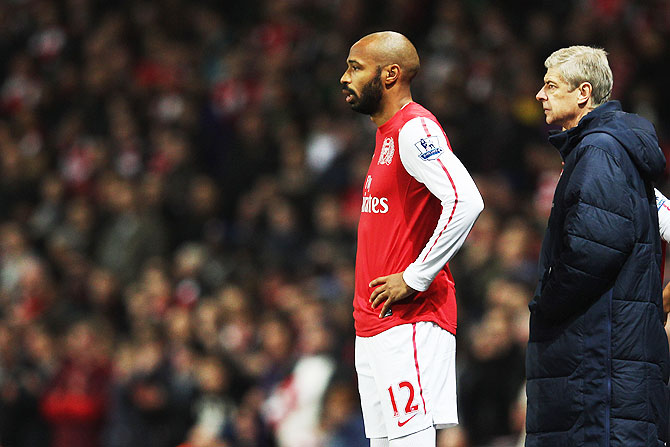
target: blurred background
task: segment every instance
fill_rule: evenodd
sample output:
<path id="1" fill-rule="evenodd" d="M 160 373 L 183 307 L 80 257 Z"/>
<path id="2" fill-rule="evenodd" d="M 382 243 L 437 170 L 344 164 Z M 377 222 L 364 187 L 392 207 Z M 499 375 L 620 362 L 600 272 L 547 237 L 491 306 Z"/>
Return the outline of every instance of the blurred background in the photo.
<path id="1" fill-rule="evenodd" d="M 363 180 L 374 146 L 374 124 L 345 105 L 339 84 L 350 45 L 369 32 L 391 29 L 405 33 L 419 50 L 423 68 L 414 83 L 414 99 L 437 115 L 457 154 L 475 178 L 487 206 L 452 265 L 459 304 L 458 362 L 460 426 L 440 434 L 439 447 L 516 446 L 524 424 L 524 355 L 528 322 L 527 304 L 534 290 L 538 253 L 562 161 L 546 140 L 548 128 L 534 95 L 542 85 L 544 59 L 555 49 L 573 44 L 598 45 L 608 50 L 615 80 L 613 98 L 655 123 L 663 151 L 670 152 L 670 47 L 670 1 L 586 0 L 575 1 L 401 0 L 1 0 L 0 5 L 0 444 L 4 447 L 216 447 L 366 447 L 354 374 L 352 305 L 356 230 Z"/>

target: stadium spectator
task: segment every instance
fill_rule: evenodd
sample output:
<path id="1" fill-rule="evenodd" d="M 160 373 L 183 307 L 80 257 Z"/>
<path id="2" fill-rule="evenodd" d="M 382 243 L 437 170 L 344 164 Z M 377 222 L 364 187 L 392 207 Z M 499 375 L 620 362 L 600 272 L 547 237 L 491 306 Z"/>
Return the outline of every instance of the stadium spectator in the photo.
<path id="1" fill-rule="evenodd" d="M 487 206 L 459 256 L 450 264 L 459 289 L 459 332 L 469 334 L 505 301 L 515 302 L 530 275 L 524 265 L 536 255 L 561 165 L 546 136 L 541 108 L 532 99 L 545 56 L 558 46 L 588 42 L 608 48 L 617 82 L 613 95 L 626 109 L 643 115 L 655 124 L 662 149 L 669 152 L 670 92 L 662 87 L 670 67 L 668 2 L 597 1 L 523 2 L 524 8 L 506 8 L 496 1 L 394 2 L 391 8 L 376 1 L 253 0 L 244 2 L 172 1 L 0 0 L 0 442 L 4 447 L 50 445 L 54 432 L 39 407 L 62 365 L 68 332 L 81 321 L 93 321 L 109 347 L 110 374 L 101 436 L 104 447 L 147 445 L 146 439 L 171 447 L 185 441 L 195 423 L 202 390 L 197 381 L 200 359 L 217 358 L 228 369 L 230 385 L 223 394 L 237 409 L 220 440 L 234 446 L 274 446 L 277 442 L 262 409 L 273 384 L 283 382 L 294 368 L 308 334 L 318 332 L 303 319 L 317 308 L 332 344 L 324 355 L 338 365 L 332 381 L 354 382 L 339 370 L 353 372 L 353 324 L 351 313 L 356 228 L 364 179 L 374 132 L 366 118 L 348 112 L 338 89 L 339 71 L 351 42 L 369 32 L 392 28 L 410 37 L 419 51 L 423 67 L 414 84 L 413 96 L 437 116 L 458 155 L 476 180 Z M 325 432 L 332 439 L 360 432 L 357 408 L 338 415 Z M 506 321 L 516 344 L 525 345 L 524 316 L 505 303 Z M 459 374 L 472 370 L 473 348 L 469 336 L 458 339 Z M 450 431 L 450 445 L 481 447 L 462 436 L 470 429 L 465 418 L 461 429 Z M 288 342 L 269 332 L 274 318 L 290 336 Z M 520 428 L 499 414 L 495 424 L 512 433 Z M 168 412 L 160 400 L 173 401 Z"/>

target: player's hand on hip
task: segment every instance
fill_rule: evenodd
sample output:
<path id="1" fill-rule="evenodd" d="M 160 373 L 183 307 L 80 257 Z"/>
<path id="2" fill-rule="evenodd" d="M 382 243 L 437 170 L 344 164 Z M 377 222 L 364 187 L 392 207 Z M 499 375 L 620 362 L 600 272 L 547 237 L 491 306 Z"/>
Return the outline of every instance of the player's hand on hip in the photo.
<path id="1" fill-rule="evenodd" d="M 379 316 L 382 319 L 390 309 L 392 304 L 396 302 L 404 299 L 417 292 L 407 285 L 403 278 L 403 272 L 390 275 L 379 277 L 370 282 L 369 287 L 376 287 L 371 294 L 369 301 L 373 309 L 383 303 Z"/>

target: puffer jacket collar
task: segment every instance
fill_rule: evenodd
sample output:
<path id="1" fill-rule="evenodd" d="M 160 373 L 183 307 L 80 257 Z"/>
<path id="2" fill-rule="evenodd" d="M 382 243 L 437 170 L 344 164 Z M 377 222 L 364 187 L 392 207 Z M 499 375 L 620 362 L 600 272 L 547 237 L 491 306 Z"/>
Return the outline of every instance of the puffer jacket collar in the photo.
<path id="1" fill-rule="evenodd" d="M 597 132 L 607 133 L 619 141 L 626 150 L 634 162 L 643 178 L 650 180 L 656 180 L 665 170 L 665 158 L 659 146 L 655 131 L 652 124 L 646 120 L 636 115 L 623 112 L 619 101 L 614 100 L 605 103 L 584 116 L 574 128 L 563 131 L 555 131 L 550 135 L 549 140 L 559 151 L 564 161 L 585 136 Z"/>
<path id="2" fill-rule="evenodd" d="M 565 161 L 571 151 L 584 136 L 597 125 L 602 115 L 609 112 L 622 111 L 619 101 L 610 101 L 597 107 L 586 115 L 582 117 L 577 126 L 563 131 L 552 131 L 548 141 L 557 148 Z"/>

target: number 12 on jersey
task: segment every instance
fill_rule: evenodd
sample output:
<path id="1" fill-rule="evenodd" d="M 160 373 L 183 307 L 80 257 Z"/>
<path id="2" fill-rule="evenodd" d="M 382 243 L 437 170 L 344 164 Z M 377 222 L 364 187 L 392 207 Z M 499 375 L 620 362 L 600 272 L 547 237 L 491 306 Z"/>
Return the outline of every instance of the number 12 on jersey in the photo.
<path id="1" fill-rule="evenodd" d="M 414 398 L 414 387 L 410 382 L 404 381 L 399 383 L 397 387 L 399 392 L 402 388 L 407 388 L 408 392 L 407 400 L 404 409 L 405 414 L 410 414 L 416 412 L 418 409 L 418 404 L 412 405 Z M 394 417 L 399 417 L 399 413 L 393 389 L 393 386 L 389 386 L 388 390 L 394 414 Z"/>

